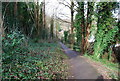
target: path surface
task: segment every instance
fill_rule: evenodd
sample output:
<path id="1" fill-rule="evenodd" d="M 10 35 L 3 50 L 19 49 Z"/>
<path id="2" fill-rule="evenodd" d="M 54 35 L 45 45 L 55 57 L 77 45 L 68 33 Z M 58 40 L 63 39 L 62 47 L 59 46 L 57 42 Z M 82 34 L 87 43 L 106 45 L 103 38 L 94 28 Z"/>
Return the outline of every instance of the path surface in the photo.
<path id="1" fill-rule="evenodd" d="M 87 63 L 85 59 L 79 56 L 77 52 L 73 51 L 66 47 L 63 43 L 59 42 L 59 43 L 64 51 L 70 59 L 69 62 L 70 67 L 71 65 L 70 70 L 70 72 L 73 77 L 69 77 L 69 79 L 95 79 L 96 80 L 97 79 L 101 79 L 102 76 L 98 73 L 96 69 L 92 67 L 89 63 Z"/>

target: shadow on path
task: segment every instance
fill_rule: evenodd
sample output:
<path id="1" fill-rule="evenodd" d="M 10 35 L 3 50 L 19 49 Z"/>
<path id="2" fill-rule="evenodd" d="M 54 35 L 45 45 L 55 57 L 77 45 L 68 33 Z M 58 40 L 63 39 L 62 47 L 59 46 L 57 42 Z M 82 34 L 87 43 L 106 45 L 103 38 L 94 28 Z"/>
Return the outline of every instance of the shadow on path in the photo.
<path id="1" fill-rule="evenodd" d="M 85 79 L 89 79 L 89 81 L 104 81 L 102 75 L 99 74 L 96 69 L 91 66 L 93 65 L 91 65 L 87 62 L 86 61 L 86 60 L 78 55 L 78 53 L 70 49 L 63 44 L 64 43 L 59 42 L 59 43 L 61 46 L 66 55 L 70 58 L 68 62 L 69 62 L 70 68 L 70 70 L 71 76 L 67 78 L 72 79 L 82 79 L 80 80 Z"/>

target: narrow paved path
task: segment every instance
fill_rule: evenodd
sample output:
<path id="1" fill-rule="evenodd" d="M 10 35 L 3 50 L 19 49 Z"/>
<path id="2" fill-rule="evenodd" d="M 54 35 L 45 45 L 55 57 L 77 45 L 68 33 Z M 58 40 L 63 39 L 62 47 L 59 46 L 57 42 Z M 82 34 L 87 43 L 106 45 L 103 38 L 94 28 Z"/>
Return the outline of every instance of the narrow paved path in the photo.
<path id="1" fill-rule="evenodd" d="M 92 67 L 89 63 L 87 63 L 85 59 L 79 56 L 77 52 L 73 51 L 66 47 L 63 43 L 59 42 L 59 43 L 64 51 L 70 59 L 69 60 L 69 64 L 71 67 L 70 68 L 70 72 L 73 77 L 69 77 L 69 79 L 94 79 L 95 80 L 100 78 L 100 80 L 102 76 L 98 73 L 96 69 Z"/>

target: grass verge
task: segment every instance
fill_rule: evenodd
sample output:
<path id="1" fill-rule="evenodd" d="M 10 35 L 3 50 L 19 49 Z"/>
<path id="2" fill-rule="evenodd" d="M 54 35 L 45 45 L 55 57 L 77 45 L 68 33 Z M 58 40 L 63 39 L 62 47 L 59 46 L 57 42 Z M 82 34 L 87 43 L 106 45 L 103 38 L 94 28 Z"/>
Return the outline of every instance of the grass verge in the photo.
<path id="1" fill-rule="evenodd" d="M 96 65 L 100 67 L 97 68 L 100 68 L 101 66 L 101 70 L 102 68 L 105 72 L 106 70 L 107 75 L 112 79 L 114 79 L 118 80 L 119 78 L 118 74 L 120 70 L 119 65 L 118 63 L 113 63 L 109 61 L 106 59 L 97 59 L 91 55 L 89 55 L 85 54 L 85 57 L 89 58 L 91 60 L 97 64 L 99 65 Z M 103 66 L 104 67 L 102 67 L 102 66 Z"/>

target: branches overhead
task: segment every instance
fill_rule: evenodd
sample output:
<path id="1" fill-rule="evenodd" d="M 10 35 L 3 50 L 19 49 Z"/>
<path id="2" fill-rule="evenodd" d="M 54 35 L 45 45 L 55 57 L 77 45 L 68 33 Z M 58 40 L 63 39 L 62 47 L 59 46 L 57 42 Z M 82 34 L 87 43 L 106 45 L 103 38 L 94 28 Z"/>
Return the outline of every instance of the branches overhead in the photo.
<path id="1" fill-rule="evenodd" d="M 59 4 L 61 4 L 71 9 L 70 5 L 68 5 L 62 2 L 59 2 Z"/>
<path id="2" fill-rule="evenodd" d="M 69 19 L 71 17 L 67 16 L 67 14 L 60 13 L 58 14 L 64 16 Z"/>
<path id="3" fill-rule="evenodd" d="M 71 24 L 71 22 L 64 20 L 58 17 L 56 18 L 64 22 Z"/>

